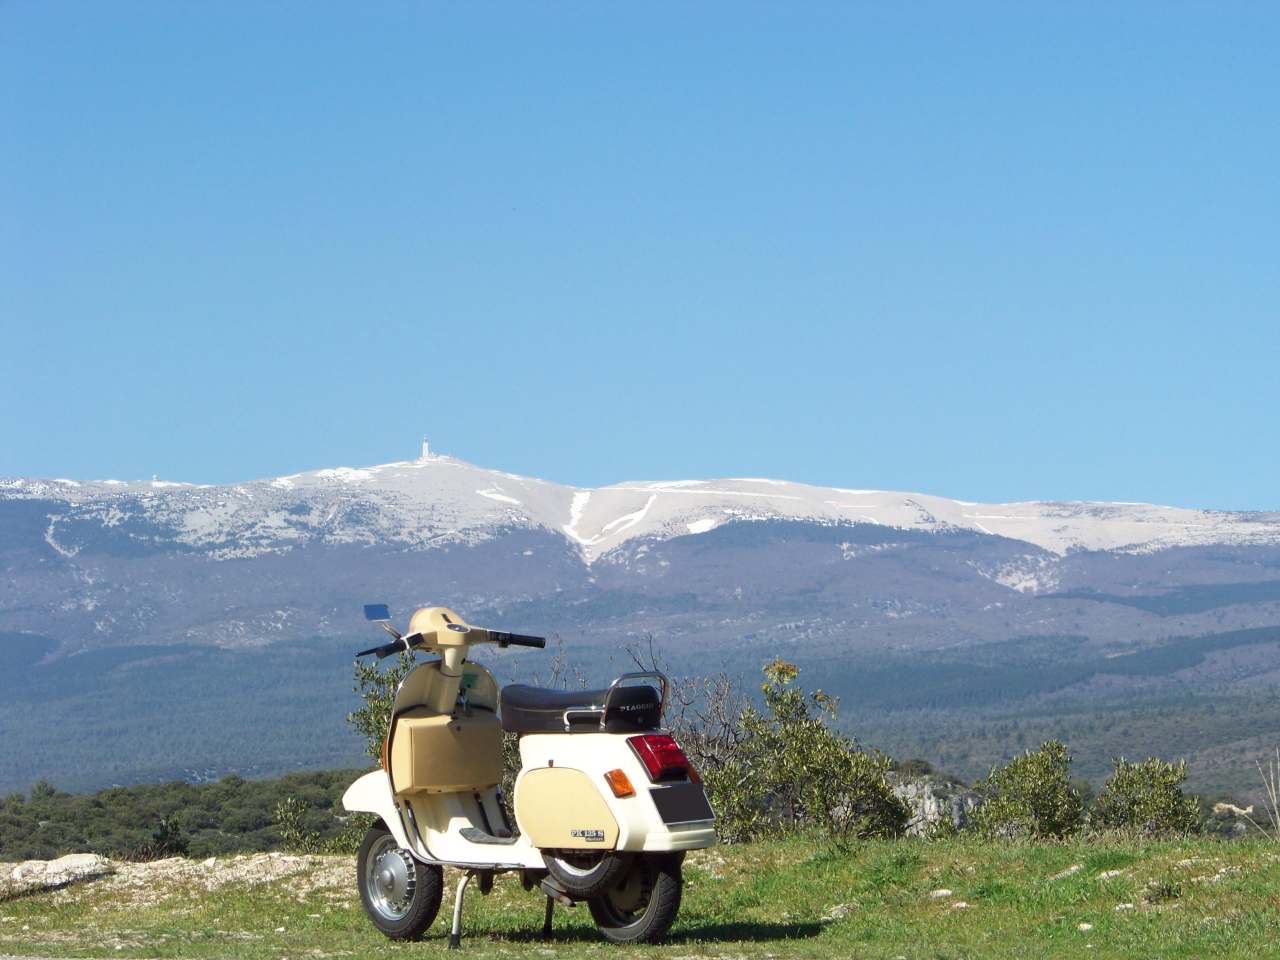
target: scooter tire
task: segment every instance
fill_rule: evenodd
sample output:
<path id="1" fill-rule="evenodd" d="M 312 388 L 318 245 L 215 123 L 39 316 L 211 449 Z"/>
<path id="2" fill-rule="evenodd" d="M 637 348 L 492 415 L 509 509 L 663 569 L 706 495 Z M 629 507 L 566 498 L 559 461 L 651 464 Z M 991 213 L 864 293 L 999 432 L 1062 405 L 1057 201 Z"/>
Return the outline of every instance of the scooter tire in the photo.
<path id="1" fill-rule="evenodd" d="M 373 926 L 390 939 L 404 941 L 420 940 L 438 915 L 443 893 L 443 872 L 440 866 L 419 862 L 407 849 L 399 848 L 389 830 L 381 823 L 367 830 L 357 856 L 356 873 L 357 885 L 366 914 Z M 379 888 L 377 860 L 384 857 L 398 858 L 399 864 L 394 860 L 385 861 L 388 866 L 404 870 L 408 882 L 401 887 L 392 887 L 390 892 L 397 894 L 393 899 L 385 888 Z"/>
<path id="2" fill-rule="evenodd" d="M 588 862 L 591 854 L 584 854 L 578 851 L 543 851 L 543 858 L 553 882 L 576 900 L 585 900 L 612 886 L 627 872 L 633 860 L 632 855 L 611 851 L 600 851 L 598 861 L 592 865 Z"/>
<path id="3" fill-rule="evenodd" d="M 632 868 L 609 889 L 588 900 L 588 906 L 598 930 L 606 940 L 617 944 L 658 942 L 668 933 L 677 916 L 681 902 L 683 884 L 681 866 L 683 854 L 651 855 L 639 857 L 633 862 Z"/>

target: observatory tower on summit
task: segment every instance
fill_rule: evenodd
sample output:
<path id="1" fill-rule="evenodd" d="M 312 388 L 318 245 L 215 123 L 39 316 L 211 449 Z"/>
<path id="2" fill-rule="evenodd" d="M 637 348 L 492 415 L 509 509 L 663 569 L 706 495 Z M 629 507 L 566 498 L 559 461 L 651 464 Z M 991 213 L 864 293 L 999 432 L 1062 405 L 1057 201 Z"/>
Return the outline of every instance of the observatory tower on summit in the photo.
<path id="1" fill-rule="evenodd" d="M 429 459 L 429 444 L 427 435 L 423 435 L 421 446 L 420 460 L 425 460 Z"/>

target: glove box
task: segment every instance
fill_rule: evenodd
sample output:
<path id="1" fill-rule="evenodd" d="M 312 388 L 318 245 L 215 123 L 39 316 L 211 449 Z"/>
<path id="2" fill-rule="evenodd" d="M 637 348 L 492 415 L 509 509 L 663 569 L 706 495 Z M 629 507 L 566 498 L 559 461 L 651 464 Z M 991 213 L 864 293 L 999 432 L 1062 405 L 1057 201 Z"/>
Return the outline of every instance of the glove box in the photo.
<path id="1" fill-rule="evenodd" d="M 397 796 L 479 790 L 499 784 L 502 774 L 502 733 L 497 717 L 491 712 L 477 709 L 471 716 L 457 718 L 437 713 L 427 708 L 414 708 L 401 713 L 396 719 L 389 752 L 391 781 Z"/>

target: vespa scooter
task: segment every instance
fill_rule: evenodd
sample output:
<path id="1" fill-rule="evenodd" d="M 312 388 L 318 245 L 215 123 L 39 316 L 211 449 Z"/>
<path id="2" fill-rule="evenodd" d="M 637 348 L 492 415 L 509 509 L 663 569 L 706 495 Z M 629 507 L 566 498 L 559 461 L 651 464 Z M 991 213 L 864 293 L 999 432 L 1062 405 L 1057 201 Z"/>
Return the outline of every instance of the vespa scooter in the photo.
<path id="1" fill-rule="evenodd" d="M 698 775 L 676 741 L 660 729 L 669 681 L 656 671 L 621 675 L 607 689 L 558 691 L 519 684 L 500 689 L 490 672 L 468 658 L 476 645 L 545 647 L 545 639 L 473 626 L 447 607 L 417 609 L 403 635 L 392 627 L 386 605 L 369 605 L 364 612 L 393 636 L 392 642 L 357 654 L 384 657 L 402 651 L 436 654 L 409 671 L 396 692 L 380 768 L 361 776 L 342 796 L 346 811 L 373 813 L 379 821 L 367 831 L 358 855 L 357 881 L 364 908 L 374 926 L 392 939 L 420 939 L 435 919 L 442 901 L 444 865 L 465 871 L 456 889 L 449 947 L 459 947 L 464 893 L 473 877 L 485 895 L 499 872 L 518 872 L 524 888 L 546 894 L 543 934 L 550 935 L 554 904 L 586 903 L 599 933 L 614 943 L 653 942 L 664 937 L 678 913 L 683 885 L 681 867 L 685 852 L 716 843 L 715 819 Z M 517 735 L 521 768 L 514 782 L 514 827 L 508 820 L 500 790 L 504 731 Z"/>

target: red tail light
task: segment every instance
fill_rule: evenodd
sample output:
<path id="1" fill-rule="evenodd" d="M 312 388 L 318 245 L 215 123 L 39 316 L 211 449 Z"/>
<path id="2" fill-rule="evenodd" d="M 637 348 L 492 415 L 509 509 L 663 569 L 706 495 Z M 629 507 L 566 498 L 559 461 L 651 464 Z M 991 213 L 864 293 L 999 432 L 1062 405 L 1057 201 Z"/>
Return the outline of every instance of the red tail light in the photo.
<path id="1" fill-rule="evenodd" d="M 650 734 L 629 737 L 627 742 L 646 769 L 651 782 L 658 782 L 684 778 L 690 774 L 691 766 L 681 747 L 669 734 Z"/>

